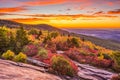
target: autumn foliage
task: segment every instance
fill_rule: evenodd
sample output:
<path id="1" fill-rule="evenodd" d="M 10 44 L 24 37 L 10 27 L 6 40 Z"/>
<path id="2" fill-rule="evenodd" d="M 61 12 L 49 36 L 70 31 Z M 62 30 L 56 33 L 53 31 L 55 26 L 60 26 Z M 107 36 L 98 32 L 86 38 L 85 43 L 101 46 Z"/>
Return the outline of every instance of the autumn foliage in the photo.
<path id="1" fill-rule="evenodd" d="M 63 35 L 56 31 L 51 31 L 53 32 L 48 31 L 33 29 L 29 30 L 25 30 L 25 29 L 21 27 L 20 29 L 9 29 L 5 27 L 1 27 L 3 28 L 0 28 L 0 55 L 2 55 L 2 58 L 7 59 L 13 60 L 19 62 L 26 62 L 27 57 L 32 57 L 33 59 L 41 61 L 50 65 L 52 69 L 53 72 L 57 72 L 59 74 L 73 76 L 77 74 L 78 69 L 77 67 L 72 60 L 76 61 L 83 64 L 89 64 L 97 67 L 106 68 L 110 68 L 118 72 L 120 72 L 120 52 L 107 49 L 104 48 L 96 45 L 89 41 L 83 40 L 81 38 L 74 36 L 70 35 Z M 60 54 L 56 52 L 58 51 L 62 51 L 65 53 Z M 17 54 L 19 55 L 16 55 Z"/>
<path id="2" fill-rule="evenodd" d="M 102 55 L 104 57 L 99 57 L 96 55 L 99 55 L 95 52 L 96 53 L 92 53 L 88 50 L 86 49 L 82 49 L 72 48 L 71 49 L 65 52 L 65 56 L 66 55 L 72 59 L 77 61 L 81 63 L 85 63 L 93 65 L 99 67 L 108 68 L 112 66 L 112 60 L 110 59 L 106 59 L 102 58 L 105 57 Z"/>
<path id="3" fill-rule="evenodd" d="M 6 59 L 11 60 L 14 58 L 15 54 L 15 53 L 10 50 L 7 50 L 4 54 L 3 52 L 2 58 Z"/>
<path id="4" fill-rule="evenodd" d="M 67 75 L 72 76 L 76 74 L 77 74 L 77 66 L 69 60 L 64 57 L 65 56 L 59 55 L 54 55 L 51 59 L 51 66 L 54 71 L 58 71 L 56 72 L 63 75 Z"/>

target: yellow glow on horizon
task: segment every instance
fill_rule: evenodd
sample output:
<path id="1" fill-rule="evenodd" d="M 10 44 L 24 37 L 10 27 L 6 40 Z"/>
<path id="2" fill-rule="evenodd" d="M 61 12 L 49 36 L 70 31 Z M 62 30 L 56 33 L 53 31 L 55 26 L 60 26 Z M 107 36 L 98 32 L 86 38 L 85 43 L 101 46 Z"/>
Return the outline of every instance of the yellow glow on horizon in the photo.
<path id="1" fill-rule="evenodd" d="M 70 17 L 64 18 L 66 17 L 62 18 L 64 17 L 48 17 L 48 18 L 41 20 L 43 19 L 33 19 L 35 18 L 31 19 L 21 20 L 17 19 L 13 21 L 15 21 L 27 24 L 47 24 L 51 25 L 55 27 L 62 28 L 120 28 L 120 19 L 118 18 L 81 18 L 83 17 L 79 18 L 73 19 Z"/>

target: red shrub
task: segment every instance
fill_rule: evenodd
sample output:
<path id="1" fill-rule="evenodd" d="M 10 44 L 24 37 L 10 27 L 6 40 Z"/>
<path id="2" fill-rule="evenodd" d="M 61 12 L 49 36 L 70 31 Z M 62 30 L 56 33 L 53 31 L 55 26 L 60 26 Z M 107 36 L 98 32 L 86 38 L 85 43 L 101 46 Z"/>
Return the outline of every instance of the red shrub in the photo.
<path id="1" fill-rule="evenodd" d="M 71 48 L 71 49 L 65 52 L 65 56 L 66 55 L 70 58 L 76 61 L 80 61 L 79 60 L 78 56 L 79 57 L 78 55 L 80 54 L 78 50 L 79 49 L 73 48 Z"/>
<path id="2" fill-rule="evenodd" d="M 116 75 L 112 76 L 112 79 L 110 80 L 120 80 L 120 75 Z"/>
<path id="3" fill-rule="evenodd" d="M 47 59 L 44 59 L 43 62 L 49 64 L 50 64 L 50 59 L 55 55 L 57 55 L 50 52 L 52 51 L 48 51 L 48 55 Z"/>
<path id="4" fill-rule="evenodd" d="M 38 52 L 39 49 L 36 45 L 32 44 L 28 44 L 30 45 L 26 45 L 23 50 L 24 53 L 28 56 L 35 56 Z"/>
<path id="5" fill-rule="evenodd" d="M 112 65 L 112 61 L 110 60 L 102 59 L 94 58 L 93 62 L 92 63 L 93 65 L 101 67 L 106 68 L 110 67 Z"/>
<path id="6" fill-rule="evenodd" d="M 96 53 L 97 55 L 98 51 L 96 50 L 89 49 L 88 48 L 89 52 L 94 53 Z"/>
<path id="7" fill-rule="evenodd" d="M 57 42 L 56 45 L 56 49 L 59 50 L 64 50 L 62 51 L 67 50 L 69 49 L 67 43 L 65 42 Z"/>
<path id="8" fill-rule="evenodd" d="M 97 51 L 95 50 L 96 51 L 92 50 L 88 49 L 90 50 L 85 49 L 81 49 L 79 50 L 75 48 L 71 48 L 71 49 L 65 52 L 65 56 L 66 55 L 72 59 L 81 63 L 83 63 L 92 64 L 92 65 L 101 67 L 106 68 L 110 67 L 112 65 L 112 61 L 111 60 L 103 59 L 98 59 L 97 55 Z M 95 52 L 93 53 L 90 52 Z"/>

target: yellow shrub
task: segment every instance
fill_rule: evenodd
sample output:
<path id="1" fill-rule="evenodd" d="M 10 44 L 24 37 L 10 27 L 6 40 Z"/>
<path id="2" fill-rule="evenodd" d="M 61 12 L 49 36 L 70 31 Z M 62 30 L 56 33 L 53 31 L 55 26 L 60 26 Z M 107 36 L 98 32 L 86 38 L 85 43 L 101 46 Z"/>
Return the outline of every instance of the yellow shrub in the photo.
<path id="1" fill-rule="evenodd" d="M 38 55 L 43 58 L 47 58 L 48 57 L 48 53 L 46 49 L 42 48 L 40 48 L 39 52 L 38 50 Z"/>
<path id="2" fill-rule="evenodd" d="M 19 62 L 26 62 L 27 57 L 24 53 L 20 52 L 19 54 L 14 57 L 14 61 Z"/>
<path id="3" fill-rule="evenodd" d="M 104 56 L 100 53 L 100 56 L 98 56 L 98 59 L 102 60 L 103 58 L 104 60 Z"/>
<path id="4" fill-rule="evenodd" d="M 7 50 L 7 52 L 3 53 L 2 58 L 6 59 L 11 60 L 14 58 L 15 54 L 15 53 L 10 50 Z"/>

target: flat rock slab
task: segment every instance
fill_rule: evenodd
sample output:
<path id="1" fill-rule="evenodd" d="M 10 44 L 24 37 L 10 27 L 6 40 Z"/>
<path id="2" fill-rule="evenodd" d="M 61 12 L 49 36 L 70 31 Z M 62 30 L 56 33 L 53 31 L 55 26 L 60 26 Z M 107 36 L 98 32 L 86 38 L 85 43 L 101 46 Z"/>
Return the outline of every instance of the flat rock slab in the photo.
<path id="1" fill-rule="evenodd" d="M 81 64 L 77 62 L 74 61 L 74 62 L 78 67 L 79 70 L 78 75 L 79 77 L 87 80 L 110 80 L 111 79 L 114 74 L 115 76 L 115 73 L 107 71 L 108 70 L 99 69 L 95 67 L 91 66 L 87 64 Z"/>
<path id="2" fill-rule="evenodd" d="M 25 63 L 18 64 L 18 63 L 6 60 L 4 60 L 0 59 L 0 80 L 63 80 L 61 78 L 52 74 L 41 72 L 45 70 L 44 69 L 40 67 L 34 66 L 27 64 L 23 64 Z"/>

